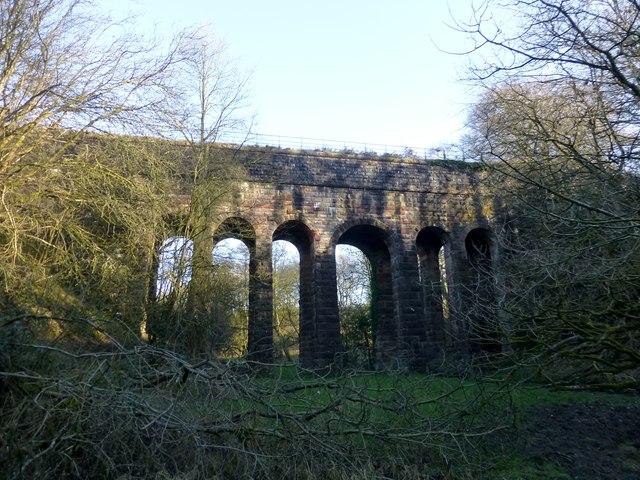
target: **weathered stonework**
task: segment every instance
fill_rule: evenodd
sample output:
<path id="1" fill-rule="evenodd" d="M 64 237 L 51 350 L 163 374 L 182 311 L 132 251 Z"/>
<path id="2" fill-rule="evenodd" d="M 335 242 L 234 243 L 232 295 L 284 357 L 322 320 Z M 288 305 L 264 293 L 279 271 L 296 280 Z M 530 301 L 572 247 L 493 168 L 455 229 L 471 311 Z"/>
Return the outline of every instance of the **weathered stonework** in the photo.
<path id="1" fill-rule="evenodd" d="M 443 357 L 468 352 L 468 329 L 466 325 L 469 303 L 465 295 L 466 285 L 479 275 L 474 269 L 474 256 L 485 255 L 484 261 L 495 261 L 496 254 L 491 232 L 495 226 L 494 199 L 483 192 L 482 171 L 474 165 L 387 157 L 259 150 L 242 150 L 237 155 L 245 165 L 247 174 L 226 203 L 210 215 L 211 236 L 217 236 L 231 218 L 250 225 L 251 262 L 249 355 L 256 360 L 270 361 L 272 357 L 272 324 L 271 242 L 280 239 L 291 241 L 300 251 L 300 344 L 302 365 L 309 367 L 325 366 L 337 360 L 341 351 L 336 279 L 335 246 L 345 242 L 360 248 L 372 262 L 376 279 L 378 327 L 375 343 L 376 360 L 378 368 L 425 369 L 429 364 L 442 362 Z M 441 280 L 443 263 L 446 267 L 446 287 Z M 445 256 L 438 256 L 442 247 Z"/>

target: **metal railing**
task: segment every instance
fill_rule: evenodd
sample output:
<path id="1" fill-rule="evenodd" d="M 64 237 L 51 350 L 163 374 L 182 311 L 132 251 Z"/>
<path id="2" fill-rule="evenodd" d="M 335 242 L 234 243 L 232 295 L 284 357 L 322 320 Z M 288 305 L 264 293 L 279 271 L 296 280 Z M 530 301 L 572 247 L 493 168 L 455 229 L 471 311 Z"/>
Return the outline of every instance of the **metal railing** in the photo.
<path id="1" fill-rule="evenodd" d="M 251 133 L 244 135 L 224 135 L 218 138 L 219 142 L 261 147 L 271 147 L 283 149 L 306 151 L 317 151 L 383 155 L 386 154 L 408 158 L 431 160 L 443 159 L 460 160 L 465 159 L 458 146 L 452 145 L 430 148 L 358 142 L 313 138 L 298 137 L 257 133 Z"/>

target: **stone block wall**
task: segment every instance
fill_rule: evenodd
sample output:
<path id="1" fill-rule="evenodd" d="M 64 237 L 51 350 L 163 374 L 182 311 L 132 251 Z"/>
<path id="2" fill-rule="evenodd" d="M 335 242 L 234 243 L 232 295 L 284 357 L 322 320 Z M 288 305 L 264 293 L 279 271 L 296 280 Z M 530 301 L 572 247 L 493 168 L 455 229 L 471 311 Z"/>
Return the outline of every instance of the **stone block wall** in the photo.
<path id="1" fill-rule="evenodd" d="M 259 262 L 270 262 L 269 244 L 276 239 L 291 240 L 301 253 L 301 364 L 310 367 L 324 366 L 335 362 L 341 352 L 336 278 L 335 249 L 337 244 L 348 243 L 361 249 L 377 265 L 375 273 L 380 291 L 377 308 L 380 316 L 376 341 L 376 360 L 379 368 L 424 369 L 453 353 L 464 354 L 466 343 L 464 283 L 473 276 L 464 239 L 475 229 L 490 232 L 495 228 L 497 200 L 485 191 L 482 170 L 472 165 L 361 155 L 317 154 L 247 149 L 235 154 L 245 165 L 246 174 L 226 204 L 211 213 L 210 225 L 212 236 L 228 218 L 241 218 L 253 227 L 256 244 L 261 245 Z M 272 307 L 270 274 L 270 268 L 262 267 L 262 277 L 252 296 L 260 301 L 251 308 L 249 352 L 258 360 L 271 360 L 270 339 Z M 442 305 L 435 306 L 430 291 L 440 292 L 438 249 L 444 247 L 447 283 L 447 318 L 443 319 Z M 432 232 L 438 232 L 439 245 L 430 240 Z M 419 233 L 428 228 L 420 237 L 425 245 L 418 244 Z"/>

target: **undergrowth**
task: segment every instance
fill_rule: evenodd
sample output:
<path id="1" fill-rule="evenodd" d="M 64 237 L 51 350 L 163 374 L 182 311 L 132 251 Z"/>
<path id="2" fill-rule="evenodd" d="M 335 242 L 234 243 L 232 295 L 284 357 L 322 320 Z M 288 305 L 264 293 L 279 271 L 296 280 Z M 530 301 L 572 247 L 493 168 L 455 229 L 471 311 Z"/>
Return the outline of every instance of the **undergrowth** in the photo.
<path id="1" fill-rule="evenodd" d="M 96 338 L 90 321 L 84 321 L 86 339 L 42 336 L 43 319 L 22 317 L 0 325 L 0 467 L 3 478 L 226 478 L 360 479 L 369 478 L 482 478 L 483 472 L 511 471 L 518 456 L 496 441 L 517 427 L 522 410 L 532 405 L 577 401 L 589 402 L 599 394 L 551 391 L 541 387 L 515 386 L 507 382 L 486 381 L 476 373 L 472 376 L 441 376 L 415 373 L 350 371 L 346 369 L 304 370 L 293 365 L 267 365 L 210 358 L 191 359 L 143 342 L 127 346 L 103 332 Z M 550 474 L 555 466 L 534 468 Z M 624 401 L 624 395 L 617 395 L 614 401 Z"/>

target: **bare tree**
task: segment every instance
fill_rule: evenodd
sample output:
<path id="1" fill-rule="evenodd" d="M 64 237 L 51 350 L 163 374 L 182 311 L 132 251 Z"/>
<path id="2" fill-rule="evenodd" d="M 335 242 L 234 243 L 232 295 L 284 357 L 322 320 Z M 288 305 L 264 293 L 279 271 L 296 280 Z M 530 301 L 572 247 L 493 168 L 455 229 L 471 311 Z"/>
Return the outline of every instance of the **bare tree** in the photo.
<path id="1" fill-rule="evenodd" d="M 209 177 L 211 167 L 216 167 L 211 157 L 212 149 L 221 136 L 229 136 L 241 138 L 248 133 L 251 125 L 251 119 L 248 113 L 247 94 L 248 77 L 239 70 L 234 61 L 227 56 L 225 45 L 212 34 L 208 28 L 201 28 L 185 34 L 181 37 L 179 47 L 183 61 L 176 65 L 170 82 L 165 85 L 166 101 L 155 105 L 156 120 L 154 126 L 157 133 L 164 138 L 183 140 L 192 152 L 194 184 L 198 184 L 200 179 Z M 216 174 L 220 174 L 222 169 L 218 168 Z"/>
<path id="2" fill-rule="evenodd" d="M 494 172 L 493 178 L 503 194 L 508 218 L 502 238 L 504 255 L 502 307 L 513 352 L 528 361 L 553 367 L 544 371 L 555 381 L 596 384 L 622 388 L 639 383 L 631 373 L 640 366 L 640 358 L 637 354 L 640 323 L 638 296 L 640 285 L 636 267 L 640 258 L 638 202 L 640 195 L 638 152 L 640 86 L 638 80 L 640 5 L 634 1 L 515 0 L 504 2 L 487 2 L 477 11 L 476 21 L 464 27 L 478 39 L 478 45 L 493 52 L 472 70 L 478 83 L 485 87 L 485 94 L 470 114 L 470 147 Z M 495 18 L 509 18 L 504 29 L 492 22 L 490 14 L 495 6 L 499 8 Z"/>
<path id="3" fill-rule="evenodd" d="M 343 344 L 350 358 L 348 360 L 351 366 L 362 366 L 366 368 L 374 368 L 375 324 L 372 309 L 373 296 L 372 291 L 372 272 L 370 262 L 362 251 L 354 247 L 342 245 L 336 254 L 336 266 L 338 293 L 338 301 L 341 332 Z"/>
<path id="4" fill-rule="evenodd" d="M 156 332 L 164 331 L 170 333 L 166 339 L 175 348 L 185 349 L 193 353 L 210 352 L 213 346 L 211 335 L 202 335 L 203 331 L 221 331 L 215 325 L 215 310 L 214 299 L 223 292 L 216 292 L 216 285 L 222 288 L 222 275 L 215 281 L 211 257 L 214 244 L 214 233 L 210 229 L 210 220 L 222 198 L 230 194 L 237 180 L 242 178 L 242 169 L 234 159 L 234 152 L 217 144 L 220 134 L 247 133 L 249 128 L 246 112 L 246 78 L 242 77 L 234 63 L 226 58 L 224 48 L 206 29 L 198 29 L 182 36 L 179 48 L 183 60 L 172 69 L 173 77 L 164 86 L 166 96 L 165 101 L 154 106 L 155 120 L 152 126 L 154 132 L 167 139 L 178 140 L 185 150 L 186 172 L 182 187 L 190 196 L 189 210 L 181 220 L 183 224 L 182 234 L 194 243 L 190 262 L 191 281 L 183 287 L 187 300 L 180 308 L 170 305 L 172 298 L 164 299 L 164 308 L 156 311 Z M 233 236 L 244 238 L 247 232 L 233 232 Z M 181 346 L 175 343 L 179 334 Z M 160 327 L 157 322 L 167 324 Z"/>
<path id="5" fill-rule="evenodd" d="M 105 303 L 112 314 L 136 317 L 139 323 L 145 287 L 133 287 L 132 278 L 140 279 L 153 244 L 157 221 L 164 207 L 157 185 L 166 184 L 167 164 L 151 144 L 135 148 L 125 136 L 107 143 L 92 133 L 132 131 L 151 106 L 164 100 L 162 85 L 167 73 L 180 59 L 175 46 L 164 53 L 128 31 L 126 25 L 101 16 L 84 0 L 19 0 L 0 3 L 0 252 L 2 292 L 8 301 L 15 302 L 21 297 L 44 308 L 74 309 L 93 301 Z M 108 284 L 124 293 L 116 302 L 108 291 Z M 130 293 L 137 299 L 126 307 L 119 301 Z"/>

